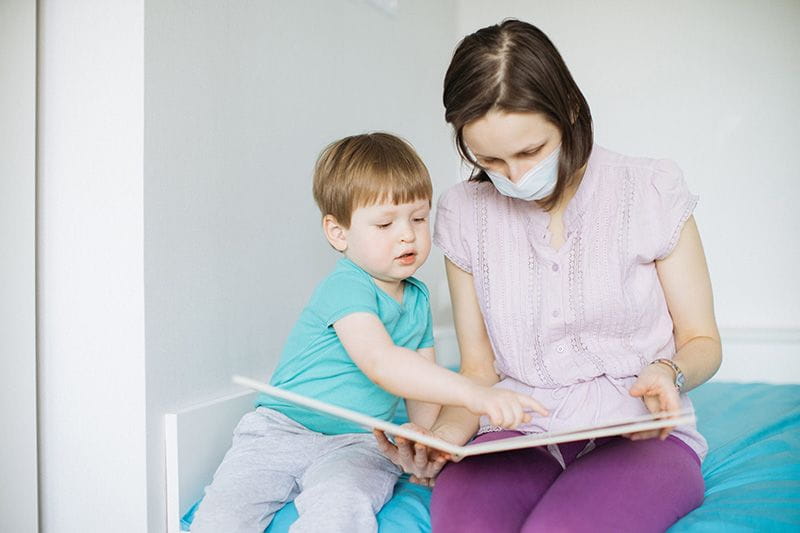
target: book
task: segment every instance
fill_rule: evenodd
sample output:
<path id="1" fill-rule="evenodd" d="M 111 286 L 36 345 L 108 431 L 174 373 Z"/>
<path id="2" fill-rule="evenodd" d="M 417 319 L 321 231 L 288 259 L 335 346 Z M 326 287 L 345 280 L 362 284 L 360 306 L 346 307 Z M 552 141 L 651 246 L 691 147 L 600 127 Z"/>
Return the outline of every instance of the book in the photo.
<path id="1" fill-rule="evenodd" d="M 660 412 L 562 431 L 547 433 L 533 433 L 520 436 L 475 444 L 457 445 L 394 423 L 376 418 L 276 387 L 263 382 L 240 376 L 233 376 L 233 382 L 261 392 L 331 416 L 347 420 L 370 430 L 377 429 L 389 435 L 401 437 L 450 454 L 454 461 L 469 456 L 597 438 L 677 426 L 696 422 L 696 418 L 692 410 L 669 412 Z"/>

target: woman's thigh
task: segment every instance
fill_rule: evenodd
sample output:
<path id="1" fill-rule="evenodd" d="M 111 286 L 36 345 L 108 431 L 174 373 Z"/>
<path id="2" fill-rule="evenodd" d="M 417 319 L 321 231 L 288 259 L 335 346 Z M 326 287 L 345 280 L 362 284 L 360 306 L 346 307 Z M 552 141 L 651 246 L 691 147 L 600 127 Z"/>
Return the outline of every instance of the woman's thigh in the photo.
<path id="1" fill-rule="evenodd" d="M 517 532 L 531 510 L 562 470 L 558 462 L 543 448 L 531 448 L 521 450 L 468 457 L 457 463 L 449 463 L 437 477 L 431 501 L 432 529 L 434 533 L 456 532 L 460 533 L 496 531 L 501 532 Z M 518 432 L 504 431 L 480 436 L 474 442 L 480 442 L 518 436 Z"/>
<path id="2" fill-rule="evenodd" d="M 694 452 L 675 436 L 663 441 L 656 439 L 633 441 L 623 438 L 614 438 L 569 465 L 542 497 L 530 514 L 521 530 L 525 533 L 563 531 L 577 532 L 628 531 L 664 531 L 680 518 L 700 505 L 703 500 L 704 486 L 699 460 Z"/>

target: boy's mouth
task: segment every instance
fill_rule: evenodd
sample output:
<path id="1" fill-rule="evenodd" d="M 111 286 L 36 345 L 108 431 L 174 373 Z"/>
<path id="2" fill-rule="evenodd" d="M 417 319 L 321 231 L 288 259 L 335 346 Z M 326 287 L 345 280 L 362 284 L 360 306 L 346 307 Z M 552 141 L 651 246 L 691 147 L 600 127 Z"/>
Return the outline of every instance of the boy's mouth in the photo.
<path id="1" fill-rule="evenodd" d="M 401 255 L 396 258 L 401 264 L 408 265 L 413 264 L 416 258 L 416 252 L 408 252 Z"/>

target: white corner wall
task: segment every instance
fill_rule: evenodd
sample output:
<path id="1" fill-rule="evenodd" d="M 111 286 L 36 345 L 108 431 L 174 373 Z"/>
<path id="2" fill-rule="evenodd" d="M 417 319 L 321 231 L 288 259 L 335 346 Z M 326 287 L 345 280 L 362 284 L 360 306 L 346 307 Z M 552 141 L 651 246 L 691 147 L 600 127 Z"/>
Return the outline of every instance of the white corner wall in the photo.
<path id="1" fill-rule="evenodd" d="M 0 5 L 0 424 L 3 432 L 0 466 L 0 531 L 31 533 L 38 531 L 38 499 L 36 405 L 36 315 L 35 256 L 36 128 L 36 0 L 4 0 Z"/>
<path id="2" fill-rule="evenodd" d="M 38 293 L 39 373 L 40 532 L 79 533 L 110 531 L 140 533 L 148 530 L 147 514 L 144 307 L 143 169 L 144 1 L 111 2 L 82 0 L 69 2 L 39 1 L 38 184 Z"/>
<path id="3" fill-rule="evenodd" d="M 311 196 L 311 171 L 317 155 L 326 144 L 345 135 L 383 129 L 403 136 L 415 146 L 431 171 L 437 194 L 450 182 L 458 167 L 441 105 L 441 83 L 452 51 L 455 23 L 453 1 L 400 0 L 394 16 L 366 0 L 318 0 L 295 2 L 152 1 L 146 3 L 145 40 L 145 279 L 147 364 L 149 531 L 158 533 L 164 525 L 163 412 L 235 390 L 229 379 L 235 373 L 265 379 L 273 369 L 288 334 L 312 290 L 339 257 L 321 236 L 320 216 Z M 420 275 L 431 287 L 440 315 L 448 312 L 441 254 L 434 253 Z"/>

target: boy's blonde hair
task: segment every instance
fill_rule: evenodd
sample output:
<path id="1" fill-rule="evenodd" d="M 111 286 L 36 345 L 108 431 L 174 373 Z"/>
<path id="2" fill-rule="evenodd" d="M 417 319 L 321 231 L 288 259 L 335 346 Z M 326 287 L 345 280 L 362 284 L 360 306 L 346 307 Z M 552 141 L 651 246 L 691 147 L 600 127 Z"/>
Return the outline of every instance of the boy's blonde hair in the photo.
<path id="1" fill-rule="evenodd" d="M 414 150 L 406 141 L 387 133 L 378 132 L 351 136 L 333 142 L 322 151 L 316 163 L 313 182 L 313 196 L 323 215 L 332 215 L 342 227 L 349 228 L 353 211 L 358 208 L 388 201 L 396 205 L 427 199 L 430 206 L 432 195 L 432 186 L 428 170 Z"/>

